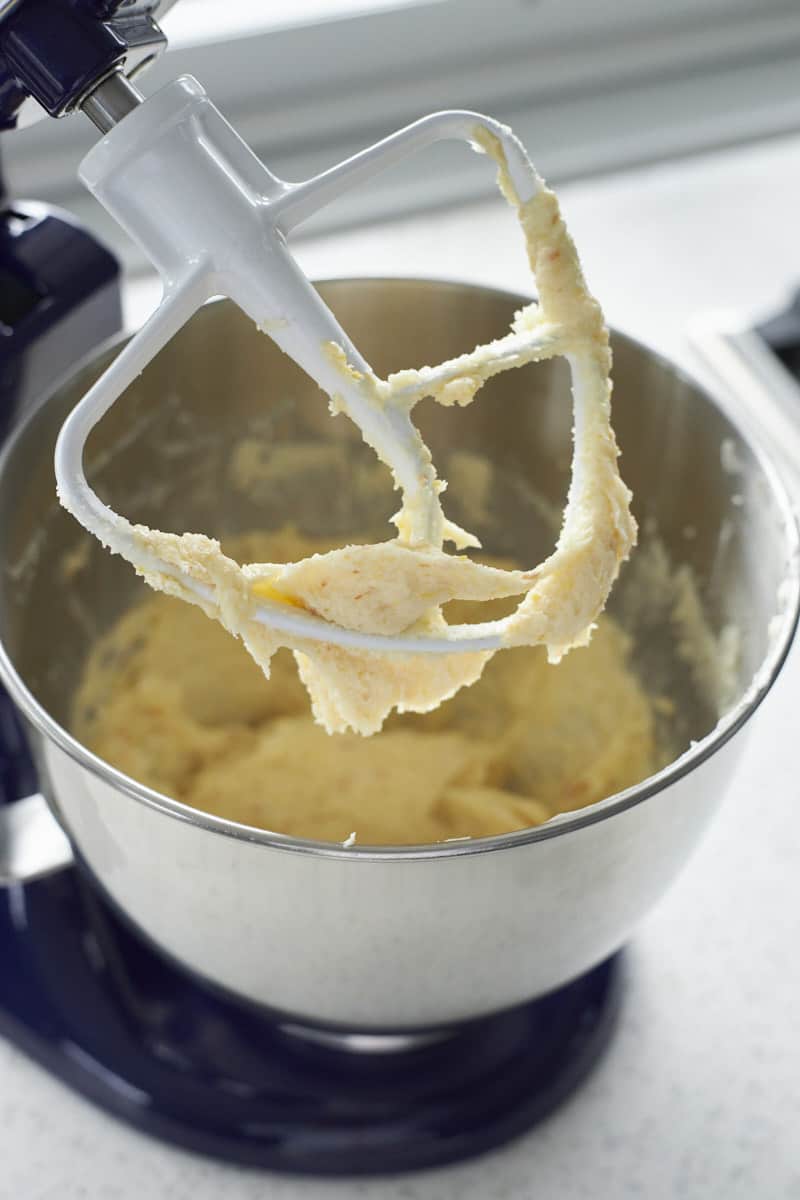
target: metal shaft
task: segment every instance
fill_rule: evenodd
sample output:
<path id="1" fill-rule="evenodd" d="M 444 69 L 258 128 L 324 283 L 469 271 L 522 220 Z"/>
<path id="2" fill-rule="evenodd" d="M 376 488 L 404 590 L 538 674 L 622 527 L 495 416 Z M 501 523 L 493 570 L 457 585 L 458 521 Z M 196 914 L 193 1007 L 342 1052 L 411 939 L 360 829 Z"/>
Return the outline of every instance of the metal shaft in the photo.
<path id="1" fill-rule="evenodd" d="M 143 101 L 143 96 L 130 82 L 121 71 L 116 71 L 100 82 L 86 97 L 81 103 L 82 110 L 92 121 L 102 134 L 106 134 L 120 121 Z"/>

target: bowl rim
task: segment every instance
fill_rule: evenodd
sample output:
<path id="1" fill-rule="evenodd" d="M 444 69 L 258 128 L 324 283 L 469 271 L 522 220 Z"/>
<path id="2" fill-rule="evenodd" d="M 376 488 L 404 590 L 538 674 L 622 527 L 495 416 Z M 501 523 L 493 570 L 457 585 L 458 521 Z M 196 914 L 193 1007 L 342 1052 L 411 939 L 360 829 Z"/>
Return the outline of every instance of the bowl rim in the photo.
<path id="1" fill-rule="evenodd" d="M 542 825 L 488 837 L 406 845 L 350 845 L 297 837 L 241 824 L 193 808 L 136 781 L 95 755 L 55 720 L 29 690 L 15 668 L 4 642 L 0 638 L 0 677 L 18 707 L 34 728 L 90 773 L 134 801 L 201 830 L 281 852 L 328 858 L 345 858 L 354 862 L 433 860 L 514 849 L 584 829 L 633 808 L 675 784 L 711 758 L 743 727 L 764 699 L 780 673 L 793 642 L 800 618 L 800 529 L 785 483 L 757 432 L 740 424 L 736 414 L 727 411 L 718 398 L 718 392 L 639 340 L 612 327 L 611 336 L 643 352 L 671 374 L 703 393 L 707 400 L 720 411 L 750 449 L 769 486 L 780 513 L 785 537 L 786 564 L 781 593 L 782 608 L 775 614 L 770 648 L 743 695 L 704 737 L 654 775 L 595 804 L 555 816 Z M 123 332 L 99 344 L 58 380 L 13 430 L 0 451 L 0 477 L 27 428 L 43 408 L 96 361 L 126 343 L 133 335 Z M 474 282 L 420 277 L 337 276 L 314 280 L 315 285 L 405 284 L 471 291 L 521 305 L 529 302 L 532 296 Z M 210 300 L 204 308 L 231 303 L 222 297 Z"/>

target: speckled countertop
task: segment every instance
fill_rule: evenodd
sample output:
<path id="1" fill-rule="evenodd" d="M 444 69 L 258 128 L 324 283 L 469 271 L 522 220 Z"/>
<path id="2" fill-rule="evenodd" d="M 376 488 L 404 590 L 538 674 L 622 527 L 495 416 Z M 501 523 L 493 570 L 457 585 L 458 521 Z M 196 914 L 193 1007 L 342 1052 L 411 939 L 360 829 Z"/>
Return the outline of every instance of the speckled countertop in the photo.
<path id="1" fill-rule="evenodd" d="M 620 1030 L 602 1063 L 575 1097 L 542 1125 L 510 1146 L 472 1163 L 397 1179 L 335 1182 L 289 1179 L 226 1167 L 165 1147 L 130 1131 L 71 1094 L 6 1043 L 0 1042 L 0 1199 L 8 1200 L 336 1200 L 339 1196 L 367 1200 L 569 1200 L 642 1196 L 650 1200 L 800 1200 L 800 793 L 796 715 L 800 708 L 800 653 L 794 653 L 752 725 L 751 736 L 725 806 L 683 875 L 638 932 L 629 956 L 629 980 Z M 708 308 L 741 307 L 762 313 L 780 305 L 800 278 L 800 137 L 565 187 L 561 195 L 593 288 L 604 304 L 610 322 L 686 362 L 684 334 L 687 316 Z M 512 219 L 498 203 L 387 225 L 304 245 L 301 259 L 311 274 L 428 274 L 526 288 L 528 281 Z M 129 292 L 129 317 L 136 320 L 153 301 L 153 287 L 145 281 Z"/>

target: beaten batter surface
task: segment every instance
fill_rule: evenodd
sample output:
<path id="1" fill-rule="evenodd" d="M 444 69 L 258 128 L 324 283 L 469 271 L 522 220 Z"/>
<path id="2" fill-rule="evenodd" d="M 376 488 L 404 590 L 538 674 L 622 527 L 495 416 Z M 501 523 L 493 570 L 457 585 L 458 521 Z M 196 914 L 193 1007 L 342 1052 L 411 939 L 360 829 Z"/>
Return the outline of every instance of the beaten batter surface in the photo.
<path id="1" fill-rule="evenodd" d="M 542 823 L 554 814 L 586 806 L 637 782 L 663 764 L 655 742 L 652 706 L 628 664 L 629 641 L 610 616 L 602 616 L 589 646 L 552 667 L 543 646 L 499 653 L 488 663 L 481 680 L 428 715 L 392 715 L 381 732 L 367 740 L 352 732 L 330 736 L 313 720 L 293 656 L 285 648 L 275 656 L 269 683 L 244 647 L 198 609 L 159 594 L 131 610 L 94 646 L 74 706 L 73 731 L 92 751 L 133 778 L 191 806 L 248 825 L 302 837 L 343 843 L 355 833 L 358 844 L 409 844 L 497 834 Z M 238 538 L 225 548 L 236 558 L 288 559 L 327 550 L 330 544 L 286 532 Z M 474 605 L 456 603 L 446 610 L 450 621 L 475 619 Z M 508 610 L 500 601 L 491 616 Z"/>

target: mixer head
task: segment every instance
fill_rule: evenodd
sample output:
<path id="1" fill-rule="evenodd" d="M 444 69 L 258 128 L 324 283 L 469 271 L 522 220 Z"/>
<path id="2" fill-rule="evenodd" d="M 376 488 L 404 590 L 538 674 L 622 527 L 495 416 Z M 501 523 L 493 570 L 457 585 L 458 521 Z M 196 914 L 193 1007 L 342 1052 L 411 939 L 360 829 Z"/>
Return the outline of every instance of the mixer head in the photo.
<path id="1" fill-rule="evenodd" d="M 79 109 L 97 85 L 113 72 L 121 72 L 130 80 L 162 52 L 167 42 L 155 19 L 170 8 L 175 0 L 0 0 L 0 130 L 14 128 L 44 113 L 57 118 Z"/>
<path id="2" fill-rule="evenodd" d="M 113 255 L 70 215 L 33 202 L 7 198 L 0 174 L 0 432 L 4 433 L 25 409 L 39 402 L 51 385 L 90 349 L 116 332 L 122 326 L 117 263 Z M 69 111 L 96 80 L 118 66 L 133 72 L 155 53 L 163 39 L 152 18 L 156 4 L 62 0 L 0 0 L 0 131 L 10 129 L 48 111 L 57 116 Z"/>

